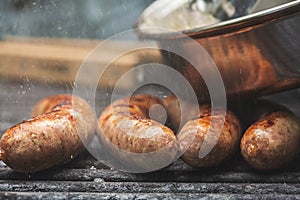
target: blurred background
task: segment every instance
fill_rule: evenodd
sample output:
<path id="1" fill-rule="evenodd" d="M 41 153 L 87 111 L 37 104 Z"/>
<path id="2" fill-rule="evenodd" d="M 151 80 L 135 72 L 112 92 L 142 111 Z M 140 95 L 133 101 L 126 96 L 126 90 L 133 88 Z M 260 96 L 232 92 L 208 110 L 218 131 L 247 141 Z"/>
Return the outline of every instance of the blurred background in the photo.
<path id="1" fill-rule="evenodd" d="M 65 1 L 55 0 L 44 1 L 40 0 L 0 0 L 0 36 L 9 35 L 58 37 L 87 38 L 106 38 L 110 36 L 133 27 L 138 17 L 142 12 L 153 0 L 87 0 L 83 1 L 79 0 L 63 0 Z"/>
<path id="2" fill-rule="evenodd" d="M 0 112 L 0 129 L 2 133 L 9 127 L 16 123 L 29 117 L 33 105 L 39 100 L 47 96 L 62 93 L 72 93 L 77 72 L 86 59 L 90 52 L 104 40 L 123 31 L 133 28 L 137 19 L 142 12 L 154 0 L 63 0 L 51 0 L 47 1 L 37 0 L 0 0 L 0 7 Z M 140 62 L 136 55 L 131 55 L 120 58 L 107 72 L 107 78 L 102 83 L 103 89 L 110 89 L 120 76 L 132 67 Z M 97 59 L 92 61 L 100 70 L 106 67 L 108 58 L 119 56 L 122 51 L 127 48 L 133 48 L 139 45 L 136 38 L 125 38 L 124 43 L 120 42 L 113 43 L 102 50 Z M 134 76 L 124 87 L 134 83 Z M 99 96 L 107 97 L 101 93 Z"/>

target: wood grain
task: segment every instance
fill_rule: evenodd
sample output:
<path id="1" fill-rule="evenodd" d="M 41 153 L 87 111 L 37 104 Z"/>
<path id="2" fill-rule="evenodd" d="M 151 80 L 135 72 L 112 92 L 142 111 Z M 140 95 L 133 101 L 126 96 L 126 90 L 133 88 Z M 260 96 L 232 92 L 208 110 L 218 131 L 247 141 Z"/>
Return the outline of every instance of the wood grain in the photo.
<path id="1" fill-rule="evenodd" d="M 129 70 L 138 65 L 149 62 L 151 60 L 158 61 L 161 59 L 158 51 L 151 51 L 147 57 L 143 56 L 143 51 L 129 52 L 129 50 L 143 48 L 143 44 L 138 42 L 120 41 L 109 41 L 109 44 L 104 47 L 98 46 L 104 41 L 96 40 L 64 39 L 54 38 L 47 38 L 5 37 L 0 43 L 0 76 L 18 80 L 24 76 L 31 80 L 38 81 L 47 81 L 51 83 L 57 83 L 61 82 L 68 83 L 72 83 L 76 80 L 76 76 L 81 66 L 95 66 L 91 69 L 95 71 L 102 70 L 106 70 L 104 75 L 108 78 L 101 80 L 101 87 L 106 88 L 111 88 L 120 78 L 124 74 Z M 131 75 L 131 78 L 122 83 L 121 87 L 125 89 L 131 86 L 137 81 L 135 76 Z M 96 56 L 90 56 L 92 52 L 96 52 Z"/>
<path id="2" fill-rule="evenodd" d="M 166 193 L 162 194 L 158 193 L 84 193 L 86 192 L 68 193 L 66 192 L 62 193 L 50 192 L 40 193 L 28 192 L 30 193 L 22 192 L 6 192 L 0 194 L 0 198 L 7 199 L 16 199 L 16 198 L 28 200 L 42 199 L 47 200 L 58 199 L 56 200 L 73 199 L 96 199 L 94 200 L 103 199 L 126 199 L 124 200 L 131 199 L 164 199 L 168 200 L 168 199 L 172 200 L 177 199 L 210 199 L 214 200 L 225 199 L 231 200 L 242 199 L 246 200 L 267 199 L 274 199 L 275 196 L 278 200 L 300 199 L 293 195 L 277 194 L 279 195 L 270 194 L 266 195 L 248 194 L 217 194 L 211 193 L 213 194 L 191 193 Z"/>

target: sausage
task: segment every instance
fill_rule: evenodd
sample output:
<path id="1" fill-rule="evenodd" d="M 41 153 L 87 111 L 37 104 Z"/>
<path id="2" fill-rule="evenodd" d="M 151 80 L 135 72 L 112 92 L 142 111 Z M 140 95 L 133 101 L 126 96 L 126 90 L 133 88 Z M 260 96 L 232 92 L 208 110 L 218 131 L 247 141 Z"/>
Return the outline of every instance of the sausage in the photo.
<path id="1" fill-rule="evenodd" d="M 84 146 L 80 139 L 89 140 L 96 130 L 97 120 L 94 112 L 87 102 L 79 97 L 65 94 L 61 94 L 56 96 L 52 96 L 44 99 L 37 103 L 33 109 L 32 114 L 32 118 L 24 121 L 8 129 L 3 135 L 0 142 L 0 157 L 9 167 L 18 172 L 27 173 L 32 173 L 47 169 L 56 166 L 66 164 L 77 156 L 80 152 L 84 150 Z"/>
<path id="2" fill-rule="evenodd" d="M 259 170 L 277 170 L 285 166 L 297 157 L 300 151 L 300 122 L 294 114 L 285 108 L 278 106 L 276 110 L 273 103 L 268 113 L 266 103 L 264 100 L 262 106 L 258 104 L 255 106 L 264 108 L 265 113 L 259 112 L 263 115 L 247 128 L 243 136 L 240 144 L 241 154 L 245 161 L 252 167 Z M 261 110 L 258 107 L 257 110 Z"/>
<path id="3" fill-rule="evenodd" d="M 216 108 L 212 109 L 209 104 L 205 104 L 200 106 L 200 115 L 191 120 L 186 123 L 180 131 L 177 137 L 180 144 L 180 147 L 183 154 L 181 158 L 189 165 L 193 167 L 200 168 L 204 168 L 215 167 L 219 165 L 229 159 L 237 151 L 241 136 L 241 126 L 240 122 L 234 114 L 230 111 L 226 111 L 221 108 Z M 212 147 L 211 151 L 205 155 L 200 155 L 201 148 L 209 148 L 210 145 Z"/>
<path id="4" fill-rule="evenodd" d="M 187 100 L 180 100 L 180 103 L 178 99 L 175 95 L 170 95 L 163 99 L 163 104 L 166 110 L 168 115 L 169 125 L 175 132 L 179 131 L 186 122 L 199 115 L 199 107 L 198 103 L 191 102 Z"/>
<path id="5" fill-rule="evenodd" d="M 161 101 L 157 98 L 149 95 L 141 94 L 130 97 L 127 97 L 117 100 L 107 107 L 101 114 L 98 119 L 99 129 L 99 138 L 114 157 L 124 165 L 124 170 L 134 172 L 144 172 L 156 170 L 166 166 L 176 160 L 179 147 L 176 137 L 171 129 L 153 119 L 149 119 L 149 110 L 155 105 L 162 105 Z"/>

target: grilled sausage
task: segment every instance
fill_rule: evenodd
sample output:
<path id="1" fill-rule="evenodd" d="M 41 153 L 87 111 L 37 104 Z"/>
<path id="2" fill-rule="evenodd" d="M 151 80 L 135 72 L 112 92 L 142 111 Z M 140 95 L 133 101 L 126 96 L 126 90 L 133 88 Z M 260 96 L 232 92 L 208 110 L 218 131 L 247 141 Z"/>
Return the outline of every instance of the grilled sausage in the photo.
<path id="1" fill-rule="evenodd" d="M 283 167 L 296 158 L 300 151 L 300 122 L 292 113 L 285 108 L 277 106 L 275 110 L 274 104 L 268 103 L 272 105 L 267 112 L 266 102 L 262 102 L 255 105 L 259 108 L 263 106 L 264 114 L 258 119 L 247 129 L 242 138 L 240 146 L 242 155 L 245 161 L 251 166 L 256 169 L 263 170 L 276 170 Z"/>
<path id="2" fill-rule="evenodd" d="M 166 166 L 177 159 L 178 145 L 176 138 L 172 130 L 155 120 L 149 118 L 149 110 L 156 105 L 161 105 L 161 101 L 153 96 L 147 95 L 138 95 L 121 99 L 114 102 L 103 111 L 98 120 L 99 128 L 99 135 L 101 140 L 116 159 L 117 159 L 125 166 L 123 170 L 134 172 L 143 172 L 156 170 Z"/>
<path id="3" fill-rule="evenodd" d="M 35 105 L 32 112 L 33 118 L 22 122 L 10 128 L 4 133 L 0 142 L 1 151 L 0 154 L 0 158 L 10 167 L 16 171 L 24 173 L 32 173 L 36 172 L 67 163 L 77 156 L 84 148 L 80 138 L 84 140 L 88 140 L 96 130 L 96 118 L 92 109 L 86 101 L 78 97 L 64 94 L 53 96 L 43 99 Z"/>
<path id="4" fill-rule="evenodd" d="M 186 122 L 199 115 L 199 105 L 195 103 L 191 102 L 187 100 L 183 100 L 179 101 L 175 95 L 170 95 L 163 99 L 163 104 L 166 110 L 168 115 L 169 125 L 174 131 L 178 132 Z"/>
<path id="5" fill-rule="evenodd" d="M 214 108 L 212 115 L 212 108 L 208 105 L 200 105 L 200 115 L 194 119 L 189 121 L 185 124 L 181 130 L 178 135 L 178 140 L 180 144 L 180 147 L 183 153 L 182 158 L 186 163 L 194 167 L 201 168 L 205 168 L 214 167 L 222 163 L 228 159 L 234 154 L 238 147 L 241 135 L 241 126 L 239 121 L 235 115 L 231 112 L 220 108 Z M 211 151 L 205 155 L 200 155 L 201 148 L 210 148 L 211 146 Z"/>

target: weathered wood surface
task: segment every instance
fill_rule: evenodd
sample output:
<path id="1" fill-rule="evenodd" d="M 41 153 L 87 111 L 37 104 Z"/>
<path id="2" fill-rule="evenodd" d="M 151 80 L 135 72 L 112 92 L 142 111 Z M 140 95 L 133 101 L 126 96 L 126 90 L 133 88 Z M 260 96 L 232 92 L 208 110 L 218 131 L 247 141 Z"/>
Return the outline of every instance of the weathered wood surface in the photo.
<path id="1" fill-rule="evenodd" d="M 108 167 L 85 152 L 72 162 L 64 166 L 35 174 L 27 175 L 14 172 L 10 169 L 2 162 L 0 162 L 0 199 L 201 199 L 294 199 L 300 199 L 300 163 L 298 159 L 285 169 L 281 171 L 266 173 L 258 172 L 251 169 L 242 159 L 238 153 L 229 162 L 215 169 L 209 170 L 201 170 L 192 168 L 186 165 L 183 161 L 179 160 L 170 166 L 158 171 L 144 174 L 134 174 L 122 172 Z M 10 126 L 26 118 L 30 115 L 31 108 L 37 100 L 46 96 L 63 92 L 72 93 L 72 87 L 65 85 L 52 85 L 29 82 L 16 83 L 1 79 L 0 84 L 1 93 L 0 96 L 0 106 L 1 112 L 0 117 L 0 129 L 2 133 Z M 300 96 L 299 90 L 295 90 L 290 92 L 275 96 L 275 99 L 290 105 L 290 107 L 296 114 L 300 113 L 298 102 Z"/>
<path id="2" fill-rule="evenodd" d="M 124 200 L 131 199 L 143 200 L 154 199 L 156 200 L 161 199 L 168 199 L 172 200 L 181 199 L 187 199 L 191 200 L 196 199 L 210 199 L 215 200 L 224 199 L 233 200 L 240 199 L 251 200 L 262 199 L 269 200 L 280 199 L 278 200 L 300 199 L 300 196 L 290 195 L 286 195 L 282 194 L 276 195 L 276 199 L 274 194 L 269 195 L 239 194 L 212 194 L 190 193 L 192 194 L 184 193 L 166 193 L 162 194 L 154 193 L 153 194 L 147 193 L 58 193 L 54 192 L 50 193 L 31 193 L 33 192 L 25 193 L 10 192 L 8 193 L 4 193 L 0 194 L 0 198 L 7 199 L 9 198 L 14 199 L 26 199 L 31 200 L 40 199 L 51 200 L 56 199 L 60 200 L 67 199 L 74 199 L 78 200 L 93 199 L 99 200 L 100 199 L 126 199 Z"/>
<path id="3" fill-rule="evenodd" d="M 161 58 L 159 51 L 147 51 L 148 56 L 144 56 L 143 53 L 134 50 L 145 47 L 145 43 L 124 41 L 106 41 L 106 45 L 102 44 L 103 41 L 97 40 L 64 39 L 54 38 L 42 38 L 20 37 L 5 37 L 0 42 L 0 77 L 10 77 L 10 79 L 18 80 L 20 76 L 25 76 L 35 81 L 43 82 L 45 80 L 54 83 L 62 82 L 66 84 L 75 82 L 78 70 L 82 67 L 93 66 L 93 71 L 105 70 L 105 74 L 111 77 L 108 79 L 103 79 L 98 83 L 104 88 L 111 88 L 120 78 L 124 74 L 135 66 L 145 63 L 151 62 L 153 60 L 160 62 Z M 131 77 L 122 83 L 119 87 L 128 88 L 137 82 L 136 77 L 131 75 Z M 94 53 L 97 52 L 97 56 L 90 56 Z"/>

